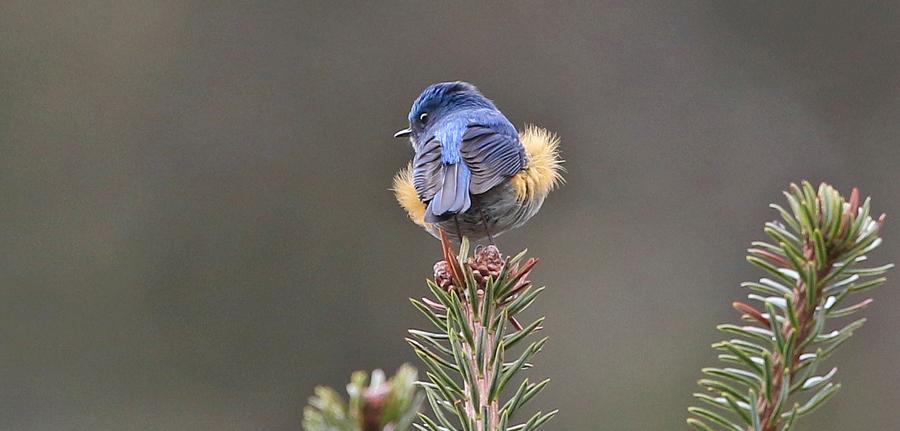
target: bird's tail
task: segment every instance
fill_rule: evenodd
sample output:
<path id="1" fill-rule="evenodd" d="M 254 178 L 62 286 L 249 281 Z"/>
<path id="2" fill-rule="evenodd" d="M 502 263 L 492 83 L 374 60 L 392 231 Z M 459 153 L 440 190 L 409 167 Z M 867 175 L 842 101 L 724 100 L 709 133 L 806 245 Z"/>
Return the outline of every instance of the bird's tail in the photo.
<path id="1" fill-rule="evenodd" d="M 471 172 L 467 165 L 461 161 L 457 163 L 443 166 L 443 178 L 442 185 L 429 204 L 425 217 L 425 221 L 429 223 L 433 223 L 445 220 L 454 215 L 462 213 L 469 209 L 471 205 L 471 200 L 469 190 L 469 184 L 471 176 Z"/>

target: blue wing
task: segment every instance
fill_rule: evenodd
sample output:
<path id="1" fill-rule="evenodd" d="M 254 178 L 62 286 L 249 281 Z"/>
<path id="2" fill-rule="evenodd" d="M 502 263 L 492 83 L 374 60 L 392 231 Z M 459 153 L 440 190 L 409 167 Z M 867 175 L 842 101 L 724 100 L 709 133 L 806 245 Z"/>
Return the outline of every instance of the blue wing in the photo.
<path id="1" fill-rule="evenodd" d="M 431 200 L 441 187 L 442 179 L 442 174 L 441 170 L 443 165 L 441 158 L 441 150 L 442 146 L 439 140 L 432 138 L 416 150 L 413 162 L 413 184 L 421 201 L 426 202 Z"/>
<path id="2" fill-rule="evenodd" d="M 464 124 L 459 127 L 449 125 L 417 149 L 413 162 L 413 183 L 421 200 L 428 203 L 425 221 L 431 223 L 442 221 L 453 215 L 465 212 L 471 205 L 471 195 L 484 193 L 525 168 L 526 161 L 524 149 L 519 141 L 514 127 L 501 117 L 503 121 L 492 124 Z"/>
<path id="3" fill-rule="evenodd" d="M 464 136 L 460 151 L 463 161 L 468 165 L 472 172 L 472 176 L 469 191 L 473 194 L 480 194 L 486 192 L 525 168 L 526 160 L 524 148 L 519 141 L 514 128 L 512 131 L 479 125 L 469 126 Z"/>
<path id="4" fill-rule="evenodd" d="M 465 212 L 471 206 L 471 199 L 468 189 L 471 172 L 466 164 L 459 161 L 452 163 L 446 162 L 444 145 L 437 137 L 433 137 L 417 149 L 413 162 L 413 183 L 419 197 L 424 202 L 428 202 L 428 206 L 425 216 L 425 222 L 434 223 L 445 219 L 454 214 Z"/>
<path id="5" fill-rule="evenodd" d="M 471 199 L 468 187 L 471 176 L 471 172 L 465 163 L 456 163 L 442 166 L 442 180 L 441 187 L 437 192 L 429 203 L 427 212 L 425 217 L 425 221 L 431 223 L 443 220 L 453 215 L 463 213 L 469 209 L 471 205 Z"/>

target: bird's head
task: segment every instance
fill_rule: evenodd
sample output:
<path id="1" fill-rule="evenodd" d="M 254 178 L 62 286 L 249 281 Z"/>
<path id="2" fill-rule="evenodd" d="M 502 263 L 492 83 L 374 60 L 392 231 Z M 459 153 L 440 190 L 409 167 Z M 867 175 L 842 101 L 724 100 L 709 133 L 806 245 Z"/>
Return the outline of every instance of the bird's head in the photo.
<path id="1" fill-rule="evenodd" d="M 410 127 L 399 131 L 393 136 L 398 137 L 405 137 L 409 136 L 415 141 L 418 136 L 427 136 L 431 126 L 438 123 L 442 118 L 462 110 L 482 108 L 496 109 L 493 103 L 481 94 L 475 86 L 470 83 L 459 81 L 431 84 L 417 98 L 413 104 L 408 117 Z"/>

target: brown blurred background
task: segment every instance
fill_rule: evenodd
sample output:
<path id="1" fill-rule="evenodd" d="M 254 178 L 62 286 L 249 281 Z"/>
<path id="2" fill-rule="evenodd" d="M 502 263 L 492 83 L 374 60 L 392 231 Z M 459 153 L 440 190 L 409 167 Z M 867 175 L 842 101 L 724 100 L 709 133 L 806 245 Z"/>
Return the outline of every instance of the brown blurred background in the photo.
<path id="1" fill-rule="evenodd" d="M 395 366 L 415 359 L 402 340 L 406 327 L 426 325 L 405 298 L 422 295 L 439 244 L 407 220 L 388 190 L 393 173 L 410 159 L 410 147 L 390 135 L 404 124 L 410 103 L 422 88 L 435 80 L 464 79 L 476 83 L 517 124 L 538 123 L 562 136 L 568 184 L 549 198 L 542 212 L 527 226 L 499 239 L 509 254 L 527 246 L 544 260 L 533 276 L 552 287 L 535 309 L 548 316 L 549 343 L 532 374 L 554 379 L 535 407 L 563 409 L 552 430 L 685 430 L 684 416 L 702 366 L 714 365 L 715 324 L 736 319 L 728 304 L 744 295 L 737 283 L 760 276 L 742 257 L 772 213 L 767 206 L 791 180 L 830 181 L 845 192 L 858 185 L 890 219 L 873 262 L 900 261 L 900 5 L 896 2 L 811 2 L 631 1 L 578 4 L 409 2 L 238 2 L 108 1 L 58 2 L 5 0 L 0 7 L 0 430 L 300 430 L 301 408 L 317 383 L 342 387 L 352 370 Z M 875 292 L 868 325 L 833 358 L 845 387 L 829 406 L 803 423 L 800 430 L 899 430 L 900 274 L 887 287 Z"/>

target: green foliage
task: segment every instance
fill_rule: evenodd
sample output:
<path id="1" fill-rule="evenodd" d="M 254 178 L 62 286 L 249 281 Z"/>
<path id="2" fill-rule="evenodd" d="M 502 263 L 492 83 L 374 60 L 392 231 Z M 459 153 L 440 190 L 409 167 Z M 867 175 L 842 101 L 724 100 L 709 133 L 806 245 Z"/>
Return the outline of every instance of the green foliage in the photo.
<path id="1" fill-rule="evenodd" d="M 741 302 L 734 303 L 746 323 L 719 325 L 719 329 L 734 338 L 713 344 L 725 366 L 702 370 L 708 377 L 700 380 L 698 384 L 708 392 L 694 394 L 706 406 L 687 409 L 693 416 L 686 421 L 697 430 L 770 431 L 792 430 L 796 420 L 812 412 L 838 391 L 840 384 L 834 382 L 836 367 L 821 373 L 821 364 L 866 321 L 862 318 L 848 322 L 842 320 L 866 308 L 873 300 L 866 299 L 851 305 L 844 305 L 852 296 L 883 284 L 886 280 L 882 275 L 894 265 L 860 268 L 868 253 L 881 243 L 878 233 L 884 221 L 884 214 L 877 221 L 870 216 L 870 202 L 868 198 L 860 206 L 858 190 L 854 189 L 848 201 L 830 186 L 822 183 L 816 191 L 808 181 L 799 186 L 792 184 L 786 195 L 788 208 L 772 204 L 783 220 L 766 223 L 764 230 L 771 242 L 753 242 L 747 260 L 765 271 L 767 276 L 756 282 L 742 283 L 752 292 L 747 296 L 756 306 Z"/>
<path id="2" fill-rule="evenodd" d="M 367 386 L 368 375 L 363 371 L 354 372 L 347 387 L 350 402 L 346 403 L 334 389 L 327 387 L 316 387 L 314 396 L 310 398 L 309 404 L 304 410 L 303 428 L 307 431 L 404 431 L 409 429 L 416 416 L 423 401 L 422 395 L 417 392 L 415 385 L 417 374 L 415 368 L 404 364 L 391 379 L 386 381 L 384 373 L 380 370 L 374 370 Z"/>
<path id="3" fill-rule="evenodd" d="M 415 307 L 425 315 L 437 331 L 410 330 L 408 342 L 427 367 L 427 380 L 419 383 L 424 390 L 432 411 L 432 416 L 420 414 L 421 424 L 414 424 L 419 431 L 535 431 L 557 414 L 556 410 L 546 413 L 539 412 L 523 418 L 525 422 L 514 424 L 525 405 L 546 387 L 548 380 L 533 383 L 527 379 L 517 382 L 516 376 L 522 370 L 532 367 L 531 361 L 548 340 L 544 338 L 526 344 L 525 340 L 541 329 L 543 317 L 523 327 L 515 318 L 527 309 L 545 289 L 532 287 L 527 275 L 538 260 L 532 258 L 520 265 L 524 252 L 512 258 L 505 258 L 496 273 L 483 277 L 472 270 L 472 257 L 467 262 L 468 244 L 464 238 L 458 255 L 454 255 L 445 239 L 444 255 L 450 274 L 447 283 L 427 281 L 434 299 L 411 300 Z M 513 356 L 513 351 L 522 347 L 521 351 Z"/>

